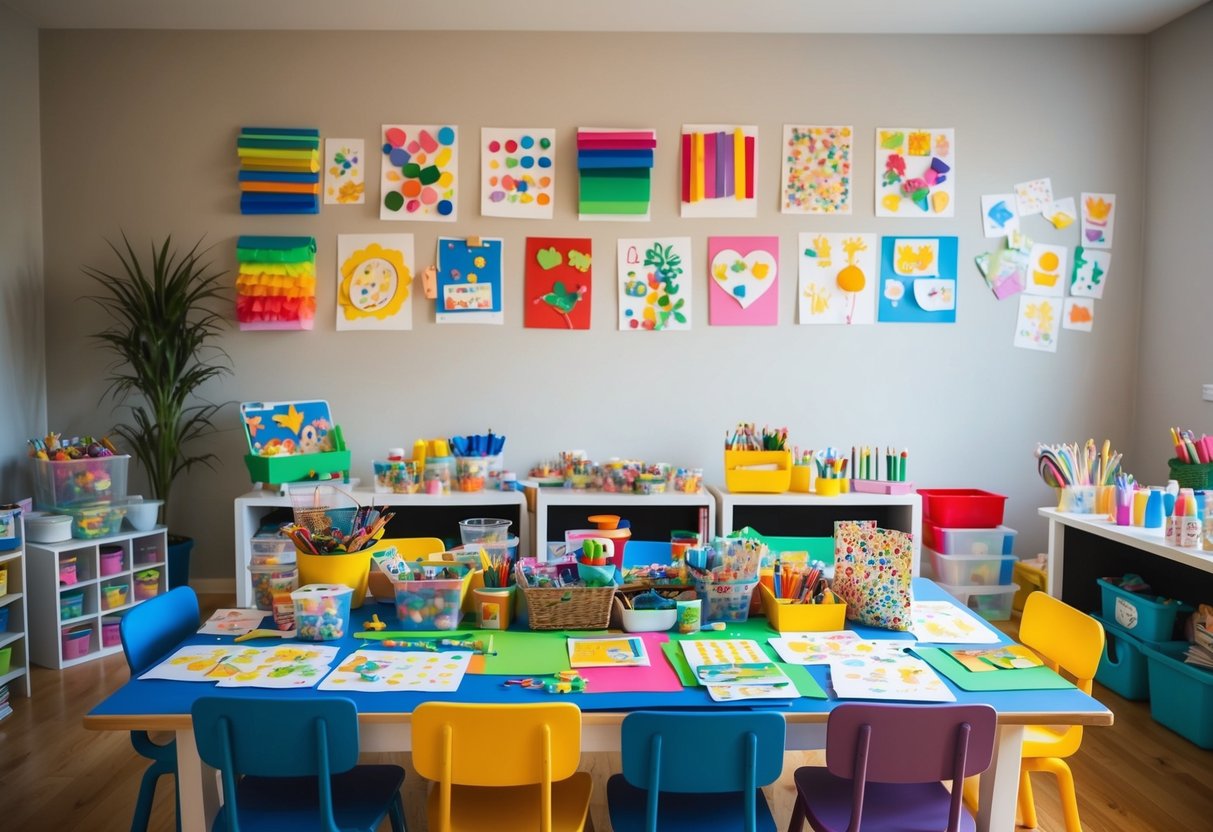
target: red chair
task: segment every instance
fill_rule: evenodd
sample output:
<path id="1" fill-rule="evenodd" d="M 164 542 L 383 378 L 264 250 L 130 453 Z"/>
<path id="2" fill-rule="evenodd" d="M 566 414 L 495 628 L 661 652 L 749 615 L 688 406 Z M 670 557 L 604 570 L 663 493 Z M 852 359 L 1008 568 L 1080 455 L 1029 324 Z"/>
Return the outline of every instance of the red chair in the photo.
<path id="1" fill-rule="evenodd" d="M 996 726 L 996 712 L 986 705 L 947 706 L 862 704 L 841 704 L 830 713 L 827 726 L 826 767 L 801 767 L 793 774 L 798 794 L 788 832 L 801 832 L 805 819 L 816 832 L 964 832 L 975 828 L 973 817 L 962 804 L 962 779 L 985 770 L 991 762 Z M 947 778 L 956 785 L 951 794 L 940 781 Z"/>

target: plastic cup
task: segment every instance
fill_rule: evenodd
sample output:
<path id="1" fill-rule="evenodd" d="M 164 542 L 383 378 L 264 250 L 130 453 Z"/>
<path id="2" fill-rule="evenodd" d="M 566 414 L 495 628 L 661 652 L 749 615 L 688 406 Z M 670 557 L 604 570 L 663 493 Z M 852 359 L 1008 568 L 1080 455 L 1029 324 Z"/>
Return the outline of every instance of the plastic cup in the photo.
<path id="1" fill-rule="evenodd" d="M 461 540 L 464 545 L 471 544 L 477 545 L 506 543 L 509 537 L 509 528 L 512 522 L 504 519 L 484 518 L 473 518 L 459 521 Z"/>
<path id="2" fill-rule="evenodd" d="M 679 632 L 683 634 L 688 634 L 700 631 L 702 621 L 701 614 L 701 601 L 697 599 L 676 601 L 677 621 Z"/>
<path id="3" fill-rule="evenodd" d="M 513 617 L 515 586 L 501 588 L 478 588 L 473 591 L 476 615 L 481 629 L 492 629 L 503 630 L 508 628 Z"/>
<path id="4" fill-rule="evenodd" d="M 328 641 L 344 638 L 350 627 L 350 607 L 353 591 L 349 586 L 332 584 L 310 584 L 291 593 L 294 609 L 297 638 L 310 641 Z"/>

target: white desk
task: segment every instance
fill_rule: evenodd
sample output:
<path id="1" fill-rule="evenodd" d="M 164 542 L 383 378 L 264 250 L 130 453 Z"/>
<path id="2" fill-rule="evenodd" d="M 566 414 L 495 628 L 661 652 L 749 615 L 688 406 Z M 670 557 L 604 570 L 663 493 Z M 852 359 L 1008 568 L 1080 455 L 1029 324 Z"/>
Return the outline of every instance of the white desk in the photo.
<path id="1" fill-rule="evenodd" d="M 631 525 L 633 537 L 640 540 L 668 540 L 672 530 L 703 530 L 710 536 L 715 526 L 715 500 L 706 490 L 696 493 L 670 492 L 649 495 L 542 487 L 533 489 L 534 556 L 546 560 L 548 542 L 563 542 L 565 530 L 593 528 L 586 518 L 595 514 L 614 514 L 627 519 Z"/>

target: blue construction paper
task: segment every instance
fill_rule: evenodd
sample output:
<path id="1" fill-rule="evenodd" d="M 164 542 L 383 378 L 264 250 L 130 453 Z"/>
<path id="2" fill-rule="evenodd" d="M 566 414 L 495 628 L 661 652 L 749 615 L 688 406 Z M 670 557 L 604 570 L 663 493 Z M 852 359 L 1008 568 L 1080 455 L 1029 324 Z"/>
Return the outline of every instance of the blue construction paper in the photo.
<path id="1" fill-rule="evenodd" d="M 312 128 L 285 128 L 263 127 L 245 127 L 241 129 L 241 135 L 255 134 L 310 137 L 317 138 L 320 136 L 320 130 Z"/>
<path id="2" fill-rule="evenodd" d="M 319 173 L 303 172 L 292 172 L 249 170 L 243 170 L 238 173 L 238 181 L 314 184 L 319 182 Z"/>
<path id="3" fill-rule="evenodd" d="M 877 321 L 881 323 L 933 323 L 942 324 L 955 323 L 959 301 L 957 274 L 958 238 L 954 236 L 904 236 L 899 235 L 881 237 L 881 255 Z M 938 274 L 927 278 L 913 278 L 897 275 L 894 269 L 894 243 L 898 240 L 938 240 Z M 951 310 L 928 311 L 921 308 L 914 298 L 913 283 L 917 280 L 937 278 L 952 281 L 952 289 L 955 302 Z M 904 294 L 895 302 L 885 293 L 890 280 L 897 280 L 904 285 Z"/>

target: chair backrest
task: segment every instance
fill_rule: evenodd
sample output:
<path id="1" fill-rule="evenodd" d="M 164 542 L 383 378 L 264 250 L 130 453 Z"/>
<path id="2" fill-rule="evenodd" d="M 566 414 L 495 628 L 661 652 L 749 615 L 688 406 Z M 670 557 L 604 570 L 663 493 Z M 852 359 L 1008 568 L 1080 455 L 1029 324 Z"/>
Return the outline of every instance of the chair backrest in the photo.
<path id="1" fill-rule="evenodd" d="M 660 791 L 696 793 L 741 792 L 745 805 L 746 830 L 756 829 L 756 790 L 775 781 L 781 775 L 785 743 L 785 721 L 781 714 L 769 712 L 728 712 L 680 713 L 639 711 L 626 715 L 621 728 L 622 770 L 624 778 L 634 787 L 647 789 L 646 829 L 656 830 Z"/>
<path id="2" fill-rule="evenodd" d="M 846 703 L 833 708 L 828 718 L 826 748 L 827 768 L 833 775 L 852 780 L 852 813 L 850 829 L 859 830 L 866 782 L 893 783 L 922 783 L 949 779 L 958 785 L 966 777 L 981 773 L 991 762 L 997 719 L 994 709 L 985 705 L 901 705 Z M 953 787 L 947 832 L 955 832 L 959 825 L 963 788 Z"/>
<path id="3" fill-rule="evenodd" d="M 318 780 L 321 818 L 326 822 L 326 830 L 338 830 L 332 812 L 331 775 L 351 770 L 357 763 L 359 748 L 357 710 L 352 700 L 341 698 L 286 699 L 273 697 L 202 697 L 194 702 L 191 711 L 195 740 L 201 760 L 220 771 L 230 828 L 238 828 L 231 819 L 239 814 L 235 799 L 237 781 L 241 775 L 272 777 L 316 776 Z"/>
<path id="4" fill-rule="evenodd" d="M 182 586 L 147 600 L 133 607 L 122 616 L 119 629 L 122 646 L 132 677 L 147 670 L 187 638 L 195 634 L 199 626 L 199 606 L 197 596 L 191 587 Z"/>
<path id="5" fill-rule="evenodd" d="M 1088 695 L 1092 690 L 1092 681 L 1101 658 L 1105 641 L 1104 629 L 1100 622 L 1069 605 L 1043 592 L 1033 592 L 1028 598 L 1023 611 L 1019 633 L 1019 640 L 1034 651 L 1055 670 L 1062 670 L 1074 677 L 1075 684 Z"/>
<path id="6" fill-rule="evenodd" d="M 581 737 L 581 712 L 575 705 L 566 702 L 508 705 L 427 702 L 418 706 L 411 715 L 412 763 L 422 777 L 437 782 L 440 790 L 439 821 L 441 829 L 449 829 L 452 785 L 499 786 L 540 785 L 543 829 L 551 829 L 551 783 L 573 776 L 580 761 Z M 490 737 L 492 741 L 491 753 L 485 746 Z"/>
<path id="7" fill-rule="evenodd" d="M 423 559 L 428 555 L 445 551 L 445 544 L 441 539 L 434 537 L 417 537 L 415 538 L 395 538 L 390 541 L 396 548 L 399 555 L 406 561 L 412 561 Z"/>

